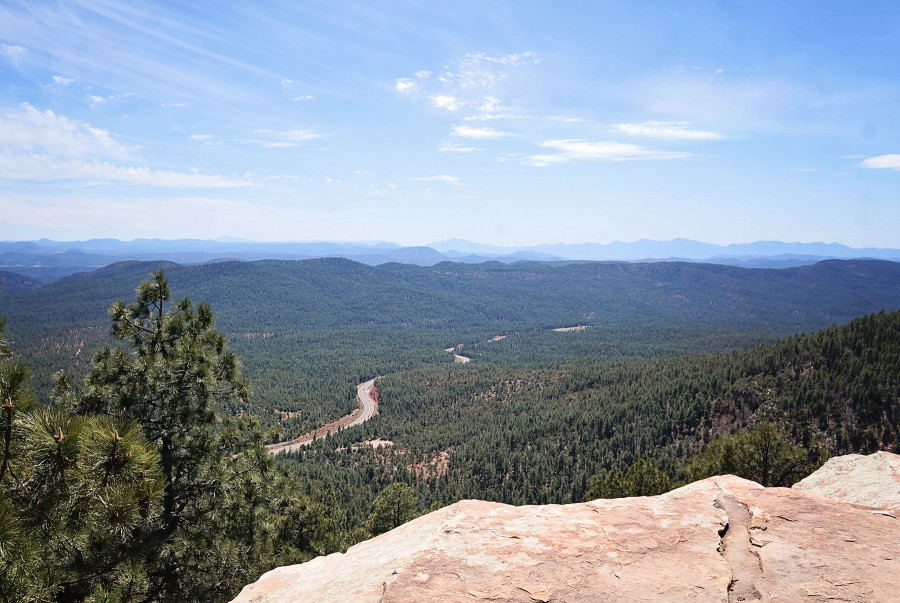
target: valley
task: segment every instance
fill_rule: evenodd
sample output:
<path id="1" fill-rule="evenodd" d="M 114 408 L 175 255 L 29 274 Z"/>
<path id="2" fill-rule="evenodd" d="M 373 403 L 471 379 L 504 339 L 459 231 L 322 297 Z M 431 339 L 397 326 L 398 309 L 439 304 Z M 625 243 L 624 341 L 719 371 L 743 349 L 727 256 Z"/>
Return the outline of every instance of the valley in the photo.
<path id="1" fill-rule="evenodd" d="M 898 2 L 503 2 L 291 2 L 33 1 L 0 1 L 0 603 L 223 603 L 227 601 L 447 601 L 894 600 L 898 509 L 900 478 L 900 115 Z M 848 512 L 846 506 L 878 499 L 892 506 Z"/>
<path id="2" fill-rule="evenodd" d="M 212 407 L 222 426 L 249 421 L 264 429 L 241 445 L 267 458 L 302 511 L 306 546 L 289 560 L 341 550 L 374 534 L 373 518 L 382 496 L 396 486 L 406 489 L 409 517 L 469 498 L 512 504 L 567 504 L 600 497 L 656 494 L 707 475 L 735 473 L 758 481 L 799 479 L 836 454 L 897 450 L 900 445 L 900 263 L 868 260 L 827 261 L 805 267 L 765 270 L 698 264 L 514 263 L 365 266 L 342 258 L 298 261 L 223 262 L 189 266 L 167 262 L 121 263 L 1 297 L 0 314 L 9 316 L 7 333 L 20 361 L 31 367 L 33 388 L 42 403 L 80 395 L 98 349 L 128 347 L 109 337 L 109 305 L 133 297 L 135 288 L 151 271 L 162 270 L 177 302 L 184 297 L 211 304 L 215 326 L 236 356 L 251 388 Z M 740 456 L 763 445 L 772 447 L 783 466 L 761 475 Z M 71 391 L 53 394 L 53 375 L 64 368 L 70 375 Z M 260 475 L 259 489 L 272 480 Z"/>

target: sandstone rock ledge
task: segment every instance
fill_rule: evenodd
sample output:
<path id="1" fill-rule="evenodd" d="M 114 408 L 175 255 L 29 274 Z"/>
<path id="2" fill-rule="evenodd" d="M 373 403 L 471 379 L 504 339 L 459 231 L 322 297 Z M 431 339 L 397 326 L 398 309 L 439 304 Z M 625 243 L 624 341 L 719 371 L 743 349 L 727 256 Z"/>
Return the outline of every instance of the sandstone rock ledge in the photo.
<path id="1" fill-rule="evenodd" d="M 829 600 L 846 601 L 900 601 L 900 515 L 894 511 L 900 500 L 880 501 L 878 510 L 822 496 L 810 482 L 803 489 L 767 488 L 734 476 L 708 478 L 660 496 L 596 501 L 578 504 L 516 507 L 480 501 L 461 501 L 349 549 L 346 553 L 317 558 L 307 563 L 273 570 L 243 589 L 235 601 L 265 603 L 304 601 L 331 602 L 520 601 L 524 602 Z M 864 466 L 869 458 L 856 455 L 840 472 L 841 491 L 852 491 L 855 465 Z M 885 480 L 900 478 L 900 457 L 879 453 L 894 473 L 880 476 Z"/>

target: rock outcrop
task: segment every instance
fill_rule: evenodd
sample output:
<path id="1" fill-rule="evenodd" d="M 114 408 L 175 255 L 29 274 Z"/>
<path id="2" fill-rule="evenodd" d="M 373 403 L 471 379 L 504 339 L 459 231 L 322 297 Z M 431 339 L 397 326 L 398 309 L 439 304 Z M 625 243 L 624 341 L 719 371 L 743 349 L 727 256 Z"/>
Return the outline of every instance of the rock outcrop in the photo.
<path id="1" fill-rule="evenodd" d="M 845 502 L 900 511 L 900 456 L 885 452 L 878 452 L 868 456 L 850 455 L 832 458 L 816 472 L 794 485 L 793 488 Z"/>
<path id="2" fill-rule="evenodd" d="M 895 601 L 900 597 L 900 520 L 895 510 L 900 499 L 878 500 L 878 509 L 826 497 L 839 490 L 844 498 L 853 498 L 855 477 L 869 475 L 871 456 L 836 459 L 822 470 L 841 468 L 836 476 L 818 481 L 808 478 L 793 488 L 767 488 L 734 476 L 712 477 L 659 496 L 595 501 L 577 504 L 516 507 L 480 501 L 462 501 L 412 521 L 392 531 L 350 548 L 346 553 L 317 558 L 305 564 L 275 569 L 244 589 L 235 601 L 265 603 L 303 601 L 331 602 L 518 601 L 527 602 L 812 600 Z M 879 456 L 891 468 L 886 479 L 900 479 L 900 457 L 882 452 Z"/>

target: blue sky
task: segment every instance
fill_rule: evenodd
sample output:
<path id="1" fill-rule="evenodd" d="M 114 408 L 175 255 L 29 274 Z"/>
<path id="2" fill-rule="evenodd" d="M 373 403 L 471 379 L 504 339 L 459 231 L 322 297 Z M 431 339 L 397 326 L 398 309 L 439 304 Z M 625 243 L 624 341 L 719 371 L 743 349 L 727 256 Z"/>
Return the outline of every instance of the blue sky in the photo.
<path id="1" fill-rule="evenodd" d="M 417 245 L 453 237 L 505 245 L 686 237 L 720 244 L 765 240 L 841 242 L 852 246 L 900 247 L 900 2 L 421 2 L 157 2 L 4 0 L 0 5 L 0 240 L 235 236 L 255 240 L 382 240 Z"/>

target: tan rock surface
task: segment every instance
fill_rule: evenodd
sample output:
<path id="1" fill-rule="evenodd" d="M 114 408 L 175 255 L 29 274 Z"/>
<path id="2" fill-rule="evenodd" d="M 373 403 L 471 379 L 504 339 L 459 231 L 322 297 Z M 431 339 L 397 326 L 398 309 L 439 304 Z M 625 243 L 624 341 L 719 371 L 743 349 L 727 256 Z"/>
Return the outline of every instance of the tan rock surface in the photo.
<path id="1" fill-rule="evenodd" d="M 244 588 L 236 602 L 342 601 L 378 602 L 533 601 L 583 602 L 606 601 L 711 601 L 794 600 L 896 601 L 900 592 L 900 521 L 891 516 L 796 489 L 769 488 L 732 476 L 705 479 L 661 496 L 594 501 L 580 504 L 515 507 L 480 501 L 462 501 L 408 523 L 392 531 L 350 548 L 347 553 L 318 558 L 304 564 L 276 569 Z"/>
<path id="2" fill-rule="evenodd" d="M 900 456 L 886 452 L 878 452 L 871 455 L 848 455 L 832 458 L 816 472 L 794 485 L 793 488 L 817 494 L 841 501 L 873 507 L 900 511 Z"/>

